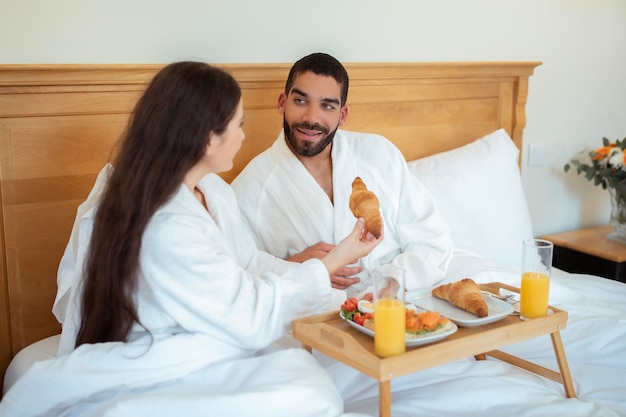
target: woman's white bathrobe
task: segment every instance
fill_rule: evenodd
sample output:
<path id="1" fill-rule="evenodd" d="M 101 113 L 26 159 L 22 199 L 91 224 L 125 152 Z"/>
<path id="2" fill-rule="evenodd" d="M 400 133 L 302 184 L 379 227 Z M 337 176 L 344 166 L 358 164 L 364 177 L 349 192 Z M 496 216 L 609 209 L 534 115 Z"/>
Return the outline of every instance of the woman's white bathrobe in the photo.
<path id="1" fill-rule="evenodd" d="M 286 144 L 283 131 L 269 149 L 254 158 L 232 183 L 240 207 L 252 230 L 260 249 L 285 259 L 319 242 L 336 244 L 351 231 L 356 220 L 348 207 L 352 181 L 357 176 L 361 177 L 369 189 L 379 197 L 384 225 L 384 241 L 358 263 L 363 266 L 361 282 L 350 287 L 345 294 L 335 295 L 336 300 L 369 292 L 369 272 L 384 264 L 395 263 L 406 269 L 406 285 L 408 290 L 431 286 L 444 278 L 452 253 L 452 243 L 448 227 L 440 215 L 430 194 L 408 170 L 404 157 L 392 143 L 382 136 L 338 130 L 334 139 L 332 153 L 334 204 Z"/>
<path id="2" fill-rule="evenodd" d="M 329 377 L 306 351 L 297 348 L 257 357 L 257 351 L 282 336 L 293 319 L 326 310 L 330 289 L 327 270 L 319 259 L 300 264 L 284 262 L 258 250 L 243 226 L 232 189 L 216 175 L 208 175 L 200 183 L 213 217 L 199 204 L 188 188 L 182 185 L 168 203 L 157 211 L 145 229 L 141 251 L 137 303 L 140 321 L 150 334 L 137 324 L 133 329 L 129 343 L 118 342 L 83 345 L 56 358 L 35 364 L 9 391 L 0 404 L 0 416 L 144 416 L 201 415 L 334 416 L 342 413 L 342 401 Z M 68 306 L 64 313 L 63 336 L 66 348 L 74 343 L 78 323 L 79 277 L 71 286 Z M 92 228 L 93 208 L 84 214 L 78 226 L 78 240 L 74 271 L 81 271 Z"/>

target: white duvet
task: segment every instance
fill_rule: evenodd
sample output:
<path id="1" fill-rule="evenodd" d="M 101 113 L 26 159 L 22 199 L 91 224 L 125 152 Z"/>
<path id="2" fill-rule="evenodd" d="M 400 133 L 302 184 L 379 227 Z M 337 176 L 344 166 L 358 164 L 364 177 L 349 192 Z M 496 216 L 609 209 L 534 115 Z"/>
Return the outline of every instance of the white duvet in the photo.
<path id="1" fill-rule="evenodd" d="M 493 416 L 561 416 L 568 417 L 597 416 L 601 417 L 626 416 L 626 284 L 594 276 L 573 274 L 553 269 L 550 298 L 550 304 L 569 312 L 568 326 L 561 334 L 577 397 L 567 399 L 562 385 L 495 359 L 480 361 L 468 358 L 392 380 L 392 413 L 393 417 L 444 416 L 448 417 Z M 378 385 L 374 379 L 315 352 L 314 356 L 324 367 L 343 398 L 345 411 L 374 416 L 378 414 Z M 172 407 L 165 404 L 157 410 L 139 398 L 158 398 L 176 404 L 180 396 L 205 408 L 207 415 L 220 406 L 218 398 L 196 388 L 187 377 L 149 389 L 131 404 L 130 415 L 172 416 Z M 450 266 L 447 281 L 469 276 L 480 282 L 498 281 L 519 287 L 518 267 L 494 263 L 479 257 L 456 253 Z M 558 371 L 550 339 L 547 335 L 502 348 L 507 352 Z M 228 383 L 236 385 L 252 375 L 267 383 L 276 375 L 282 375 L 285 370 L 251 362 L 249 373 L 229 374 L 227 365 L 213 368 Z M 279 404 L 280 409 L 299 406 L 301 399 L 286 390 L 279 400 L 269 396 L 262 403 Z M 57 380 L 59 392 L 76 389 Z M 294 341 L 283 340 L 281 346 L 295 345 Z M 298 388 L 296 377 L 290 390 Z M 122 395 L 137 395 L 130 389 Z M 39 394 L 36 399 L 43 402 L 46 397 Z M 180 368 L 173 366 L 169 372 L 178 372 Z M 58 393 L 50 392 L 48 397 L 53 397 Z"/>

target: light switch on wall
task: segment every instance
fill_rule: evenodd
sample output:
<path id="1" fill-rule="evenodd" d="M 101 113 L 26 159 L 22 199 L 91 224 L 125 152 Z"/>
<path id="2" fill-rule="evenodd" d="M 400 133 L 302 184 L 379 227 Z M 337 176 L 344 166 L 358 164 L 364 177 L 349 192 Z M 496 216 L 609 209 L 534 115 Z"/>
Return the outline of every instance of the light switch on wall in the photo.
<path id="1" fill-rule="evenodd" d="M 529 148 L 528 161 L 528 166 L 534 166 L 536 167 L 543 166 L 544 162 L 544 144 L 530 144 L 528 150 Z"/>

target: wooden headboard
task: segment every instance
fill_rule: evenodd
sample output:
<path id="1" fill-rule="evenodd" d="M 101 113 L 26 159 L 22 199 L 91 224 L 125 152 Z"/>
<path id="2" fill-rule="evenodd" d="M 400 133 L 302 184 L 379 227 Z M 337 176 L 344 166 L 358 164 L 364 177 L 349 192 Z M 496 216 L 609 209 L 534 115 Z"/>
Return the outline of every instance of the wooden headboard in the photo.
<path id="1" fill-rule="evenodd" d="M 136 100 L 152 77 L 163 65 L 0 65 L 0 164 L 1 194 L 0 219 L 0 371 L 2 376 L 11 358 L 24 346 L 61 330 L 50 310 L 56 293 L 56 270 L 69 236 L 77 207 L 87 195 L 98 172 L 108 160 L 111 148 L 118 139 Z M 454 148 L 502 127 L 508 132 L 517 146 L 521 147 L 529 77 L 539 62 L 503 63 L 360 63 L 346 64 L 350 77 L 349 116 L 345 129 L 383 134 L 394 142 L 409 160 Z M 283 122 L 276 109 L 278 95 L 283 88 L 290 64 L 227 64 L 219 65 L 232 73 L 243 88 L 247 139 L 237 157 L 232 171 L 223 176 L 229 182 L 252 157 L 269 146 L 275 139 Z"/>

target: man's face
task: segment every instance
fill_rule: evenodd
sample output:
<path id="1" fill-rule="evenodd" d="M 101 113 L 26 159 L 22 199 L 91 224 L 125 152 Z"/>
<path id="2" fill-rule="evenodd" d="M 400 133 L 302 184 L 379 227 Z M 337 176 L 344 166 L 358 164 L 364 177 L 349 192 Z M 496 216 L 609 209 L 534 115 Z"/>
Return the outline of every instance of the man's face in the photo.
<path id="1" fill-rule="evenodd" d="M 328 145 L 332 143 L 336 130 L 345 123 L 348 111 L 347 106 L 342 106 L 340 101 L 341 87 L 332 77 L 317 75 L 311 72 L 307 72 L 297 76 L 287 96 L 283 92 L 279 98 L 279 111 L 284 117 L 284 129 L 287 142 L 296 154 L 309 157 L 317 155 L 326 150 L 330 152 Z"/>

